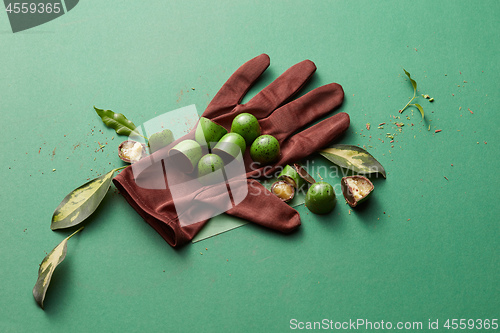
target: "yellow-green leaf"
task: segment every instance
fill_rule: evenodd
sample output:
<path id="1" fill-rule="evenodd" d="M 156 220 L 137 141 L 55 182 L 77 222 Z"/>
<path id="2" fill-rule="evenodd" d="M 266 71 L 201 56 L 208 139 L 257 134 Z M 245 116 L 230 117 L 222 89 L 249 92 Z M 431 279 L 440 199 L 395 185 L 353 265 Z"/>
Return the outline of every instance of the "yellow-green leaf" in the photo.
<path id="1" fill-rule="evenodd" d="M 379 162 L 370 154 L 365 150 L 357 146 L 337 144 L 325 149 L 319 151 L 320 154 L 332 162 L 344 168 L 346 168 L 356 173 L 365 174 L 373 174 L 380 173 L 385 179 L 386 177 L 385 170 Z"/>
<path id="2" fill-rule="evenodd" d="M 403 67 L 403 69 L 405 73 L 408 77 L 409 78 L 412 85 L 414 89 L 414 91 L 415 93 L 417 89 L 417 85 L 416 81 L 414 81 L 411 77 L 409 72 L 407 72 Z"/>
<path id="3" fill-rule="evenodd" d="M 51 251 L 43 260 L 40 265 L 38 273 L 38 277 L 33 290 L 33 295 L 35 300 L 42 309 L 44 308 L 43 303 L 51 279 L 54 271 L 57 266 L 65 259 L 67 251 L 67 241 L 75 234 L 84 228 L 82 227 L 76 231 L 72 234 L 66 238 Z"/>
<path id="4" fill-rule="evenodd" d="M 121 135 L 130 136 L 141 136 L 136 129 L 136 125 L 134 125 L 132 121 L 128 120 L 124 115 L 120 113 L 116 113 L 110 110 L 99 109 L 94 106 L 95 111 L 101 118 L 105 125 L 115 130 L 117 134 Z"/>
<path id="5" fill-rule="evenodd" d="M 415 102 L 414 106 L 417 107 L 417 108 L 420 112 L 422 116 L 423 119 L 424 117 L 424 111 L 421 105 L 420 105 L 416 103 Z"/>
<path id="6" fill-rule="evenodd" d="M 114 169 L 106 174 L 92 180 L 77 188 L 67 195 L 55 210 L 52 218 L 51 229 L 53 230 L 71 227 L 79 224 L 92 214 L 97 208 L 109 189 L 114 172 L 119 169 Z"/>

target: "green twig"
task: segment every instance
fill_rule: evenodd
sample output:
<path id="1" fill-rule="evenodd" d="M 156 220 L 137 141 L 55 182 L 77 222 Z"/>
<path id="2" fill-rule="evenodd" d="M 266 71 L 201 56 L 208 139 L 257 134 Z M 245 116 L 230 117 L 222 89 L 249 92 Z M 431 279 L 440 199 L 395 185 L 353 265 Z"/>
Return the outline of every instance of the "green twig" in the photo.
<path id="1" fill-rule="evenodd" d="M 72 237 L 77 233 L 83 229 L 84 229 L 84 226 L 81 227 L 69 236 L 67 238 L 68 240 Z"/>

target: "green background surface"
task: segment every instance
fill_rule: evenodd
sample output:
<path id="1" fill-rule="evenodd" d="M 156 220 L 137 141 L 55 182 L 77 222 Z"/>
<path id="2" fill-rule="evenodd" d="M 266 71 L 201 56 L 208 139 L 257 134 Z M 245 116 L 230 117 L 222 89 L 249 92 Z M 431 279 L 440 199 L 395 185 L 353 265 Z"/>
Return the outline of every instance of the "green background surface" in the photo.
<path id="1" fill-rule="evenodd" d="M 0 305 L 0 332 L 290 332 L 290 319 L 305 322 L 326 319 L 342 322 L 359 319 L 375 322 L 427 322 L 439 319 L 440 332 L 446 319 L 500 319 L 498 131 L 499 18 L 500 1 L 175 1 L 82 1 L 70 12 L 44 25 L 13 35 L 5 12 L 0 13 L 0 106 L 2 126 L 1 144 Z M 180 249 L 172 249 L 152 228 L 148 227 L 113 187 L 83 231 L 69 241 L 67 259 L 56 269 L 42 312 L 31 296 L 40 262 L 71 230 L 54 232 L 49 229 L 52 212 L 68 192 L 94 177 L 122 165 L 115 153 L 121 138 L 103 124 L 93 110 L 94 105 L 123 113 L 139 124 L 170 110 L 195 103 L 200 114 L 230 74 L 247 60 L 262 53 L 270 54 L 271 66 L 248 96 L 253 95 L 293 64 L 310 58 L 319 69 L 304 91 L 335 81 L 344 87 L 346 98 L 341 110 L 351 115 L 351 127 L 339 143 L 365 146 L 387 169 L 387 179 L 374 179 L 375 193 L 359 210 L 351 211 L 340 196 L 336 209 L 329 216 L 314 216 L 303 205 L 297 208 L 302 218 L 301 229 L 285 236 L 250 224 Z M 419 93 L 435 97 L 434 103 L 418 98 L 427 115 L 423 122 L 416 109 L 398 113 L 412 95 L 411 84 L 404 78 L 403 66 L 419 84 Z M 339 176 L 329 175 L 324 179 L 333 185 L 339 184 Z M 330 166 L 319 157 L 312 157 L 317 166 Z M 398 133 L 394 121 L 406 124 Z M 387 132 L 397 133 L 391 145 Z M 100 152 L 98 142 L 108 144 Z"/>

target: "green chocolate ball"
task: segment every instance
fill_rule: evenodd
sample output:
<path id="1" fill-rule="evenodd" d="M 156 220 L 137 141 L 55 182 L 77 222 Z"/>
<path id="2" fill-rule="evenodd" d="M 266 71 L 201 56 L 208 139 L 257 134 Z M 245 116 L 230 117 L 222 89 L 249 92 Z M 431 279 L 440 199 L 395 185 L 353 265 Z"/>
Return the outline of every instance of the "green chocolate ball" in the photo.
<path id="1" fill-rule="evenodd" d="M 149 149 L 150 147 L 150 152 L 152 153 L 165 147 L 172 143 L 174 141 L 174 137 L 172 131 L 168 129 L 163 130 L 163 131 L 155 133 L 151 135 L 148 141 Z"/>
<path id="2" fill-rule="evenodd" d="M 198 165 L 198 179 L 203 185 L 207 185 L 214 184 L 221 181 L 224 181 L 223 177 L 221 172 L 215 172 L 218 170 L 222 169 L 224 165 L 223 160 L 218 155 L 212 154 L 206 154 L 199 160 Z"/>
<path id="3" fill-rule="evenodd" d="M 336 196 L 333 187 L 329 184 L 325 182 L 317 182 L 312 184 L 308 191 L 306 195 L 305 204 L 308 209 L 313 213 L 318 214 L 326 214 L 331 212 L 334 208 L 336 204 Z"/>
<path id="4" fill-rule="evenodd" d="M 231 132 L 223 136 L 214 148 L 212 152 L 219 155 L 224 159 L 225 157 L 236 158 L 239 156 L 243 156 L 246 148 L 246 144 L 243 137 L 237 133 Z"/>
<path id="5" fill-rule="evenodd" d="M 260 126 L 256 117 L 251 114 L 247 113 L 243 113 L 236 116 L 232 122 L 231 131 L 232 132 L 240 134 L 245 140 L 247 145 L 251 145 L 254 140 L 259 136 L 260 136 L 261 132 Z"/>
<path id="6" fill-rule="evenodd" d="M 280 155 L 280 147 L 279 143 L 277 139 L 271 135 L 263 135 L 256 138 L 252 144 L 250 148 L 250 154 L 253 161 L 263 164 L 269 164 L 276 161 Z"/>

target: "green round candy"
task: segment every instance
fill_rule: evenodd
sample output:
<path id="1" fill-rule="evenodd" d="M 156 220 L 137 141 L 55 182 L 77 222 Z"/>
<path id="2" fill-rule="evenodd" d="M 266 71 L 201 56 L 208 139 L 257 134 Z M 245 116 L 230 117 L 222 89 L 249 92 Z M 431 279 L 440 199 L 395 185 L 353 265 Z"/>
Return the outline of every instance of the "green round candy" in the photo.
<path id="1" fill-rule="evenodd" d="M 236 116 L 233 120 L 231 128 L 231 132 L 237 133 L 241 135 L 245 140 L 247 145 L 251 145 L 254 140 L 259 136 L 260 136 L 261 132 L 260 126 L 256 117 L 251 114 L 247 113 L 243 113 Z"/>
<path id="2" fill-rule="evenodd" d="M 151 153 L 152 153 L 171 144 L 174 141 L 174 137 L 172 131 L 168 129 L 163 130 L 163 131 L 155 133 L 151 135 L 148 141 L 149 148 Z"/>
<path id="3" fill-rule="evenodd" d="M 207 185 L 213 184 L 224 181 L 223 176 L 221 172 L 215 172 L 218 170 L 222 169 L 224 165 L 223 161 L 220 156 L 213 154 L 206 154 L 199 160 L 198 165 L 198 179 L 202 184 Z"/>
<path id="4" fill-rule="evenodd" d="M 225 128 L 209 119 L 205 118 L 206 117 L 201 117 L 195 132 L 195 139 L 199 144 L 203 146 L 206 144 L 209 149 L 224 136 L 228 132 Z"/>
<path id="5" fill-rule="evenodd" d="M 318 214 L 326 214 L 331 212 L 334 208 L 336 204 L 336 197 L 335 192 L 332 186 L 325 182 L 317 182 L 312 184 L 308 191 L 306 195 L 305 202 L 306 207 L 313 213 Z"/>
<path id="6" fill-rule="evenodd" d="M 256 138 L 252 144 L 250 148 L 250 154 L 253 161 L 263 164 L 269 164 L 276 161 L 280 155 L 280 147 L 279 143 L 277 139 L 271 135 L 263 135 Z"/>
<path id="7" fill-rule="evenodd" d="M 224 135 L 213 149 L 213 153 L 220 155 L 223 158 L 228 157 L 232 158 L 236 158 L 243 155 L 247 146 L 243 137 L 237 133 L 230 132 Z"/>

